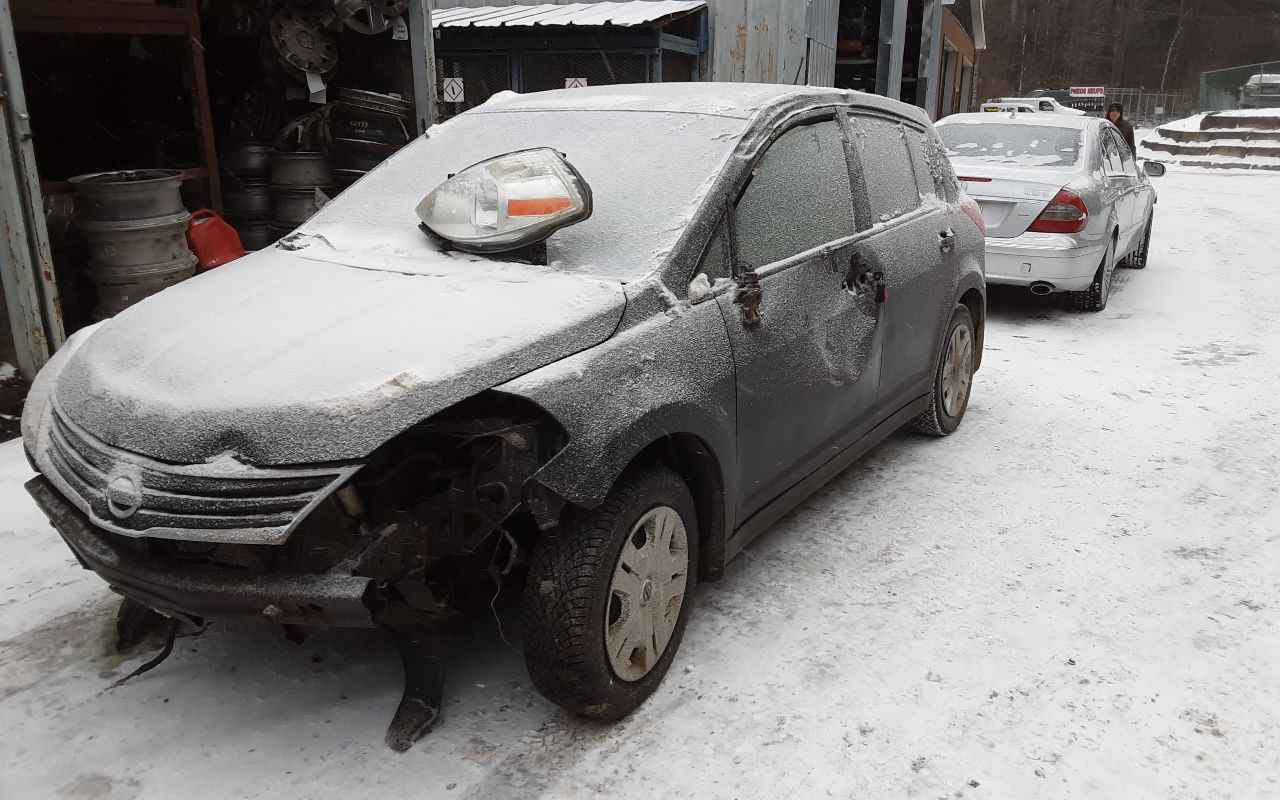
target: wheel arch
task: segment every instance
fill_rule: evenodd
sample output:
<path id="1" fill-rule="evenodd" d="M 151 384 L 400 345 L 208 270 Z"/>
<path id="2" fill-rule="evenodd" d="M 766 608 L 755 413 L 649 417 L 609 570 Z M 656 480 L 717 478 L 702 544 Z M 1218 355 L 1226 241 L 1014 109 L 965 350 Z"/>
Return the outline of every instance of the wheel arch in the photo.
<path id="1" fill-rule="evenodd" d="M 976 358 L 974 366 L 975 371 L 981 367 L 984 349 L 986 312 L 986 297 L 979 289 L 972 287 L 963 292 L 959 302 L 969 310 L 973 322 L 976 342 Z"/>
<path id="2" fill-rule="evenodd" d="M 726 562 L 727 522 L 724 476 L 719 458 L 708 444 L 700 437 L 691 433 L 670 433 L 655 440 L 635 455 L 622 474 L 654 464 L 661 464 L 674 470 L 684 481 L 692 494 L 697 515 L 699 538 L 699 580 L 716 580 L 722 576 Z"/>
<path id="3" fill-rule="evenodd" d="M 600 440 L 586 433 L 575 442 L 570 430 L 571 443 L 530 480 L 572 506 L 590 509 L 602 503 L 618 480 L 629 471 L 659 462 L 675 470 L 689 487 L 697 508 L 700 552 L 699 579 L 716 580 L 724 571 L 727 538 L 734 525 L 732 516 L 733 482 L 724 465 L 733 463 L 734 431 L 729 416 L 709 413 L 704 408 L 681 404 L 651 411 L 628 426 Z"/>

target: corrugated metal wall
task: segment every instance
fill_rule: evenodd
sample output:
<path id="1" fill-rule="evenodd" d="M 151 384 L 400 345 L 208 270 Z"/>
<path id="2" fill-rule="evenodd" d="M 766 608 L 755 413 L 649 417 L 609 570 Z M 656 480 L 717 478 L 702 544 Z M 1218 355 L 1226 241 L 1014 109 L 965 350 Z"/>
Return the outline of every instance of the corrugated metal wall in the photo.
<path id="1" fill-rule="evenodd" d="M 809 0 L 806 17 L 806 31 L 808 38 L 808 47 L 807 84 L 817 86 L 834 86 L 837 44 L 838 21 L 840 0 Z"/>
<path id="2" fill-rule="evenodd" d="M 711 37 L 708 54 L 711 66 L 711 80 L 722 81 L 830 85 L 834 84 L 836 41 L 839 0 L 708 0 Z M 434 9 L 525 4 L 511 0 L 435 0 Z M 564 5 L 575 0 L 541 0 Z"/>

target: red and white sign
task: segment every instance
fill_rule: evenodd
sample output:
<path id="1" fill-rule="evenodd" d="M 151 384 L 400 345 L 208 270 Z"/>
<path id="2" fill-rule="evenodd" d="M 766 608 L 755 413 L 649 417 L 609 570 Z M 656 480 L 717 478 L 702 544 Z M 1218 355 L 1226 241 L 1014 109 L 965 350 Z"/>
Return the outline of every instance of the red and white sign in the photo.
<path id="1" fill-rule="evenodd" d="M 1106 87 L 1070 87 L 1070 96 L 1074 98 L 1098 98 L 1106 96 Z"/>

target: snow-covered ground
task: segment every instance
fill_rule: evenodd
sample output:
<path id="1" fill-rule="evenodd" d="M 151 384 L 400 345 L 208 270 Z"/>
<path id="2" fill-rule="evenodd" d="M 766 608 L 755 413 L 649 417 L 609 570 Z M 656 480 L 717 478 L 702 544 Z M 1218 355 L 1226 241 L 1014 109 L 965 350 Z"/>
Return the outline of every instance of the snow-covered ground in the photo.
<path id="1" fill-rule="evenodd" d="M 633 717 L 613 727 L 582 723 L 556 710 L 531 688 L 516 644 L 506 645 L 492 624 L 480 624 L 452 656 L 447 721 L 406 755 L 392 754 L 380 740 L 401 693 L 400 666 L 391 647 L 372 632 L 329 632 L 292 645 L 263 624 L 220 625 L 186 640 L 161 668 L 111 691 L 106 687 L 150 654 L 112 655 L 113 596 L 80 569 L 20 489 L 28 470 L 16 443 L 0 446 L 0 798 L 254 797 L 631 798 L 992 797 L 1200 798 L 1280 795 L 1280 287 L 1274 241 L 1280 176 L 1172 170 L 1162 182 L 1151 264 L 1144 272 L 1122 270 L 1107 312 L 1078 315 L 1002 292 L 992 307 L 987 354 L 965 426 L 948 441 L 896 436 L 790 516 L 737 560 L 722 583 L 702 587 L 681 653 L 660 692 Z"/>

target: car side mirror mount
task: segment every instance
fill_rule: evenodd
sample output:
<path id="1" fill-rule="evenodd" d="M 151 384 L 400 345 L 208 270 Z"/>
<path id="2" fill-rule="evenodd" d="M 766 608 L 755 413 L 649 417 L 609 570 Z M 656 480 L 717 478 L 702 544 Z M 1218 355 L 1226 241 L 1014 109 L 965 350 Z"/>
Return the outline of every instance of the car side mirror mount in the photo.
<path id="1" fill-rule="evenodd" d="M 1146 174 L 1151 177 L 1163 177 L 1167 171 L 1167 167 L 1161 162 L 1147 160 L 1143 162 L 1143 167 Z"/>

